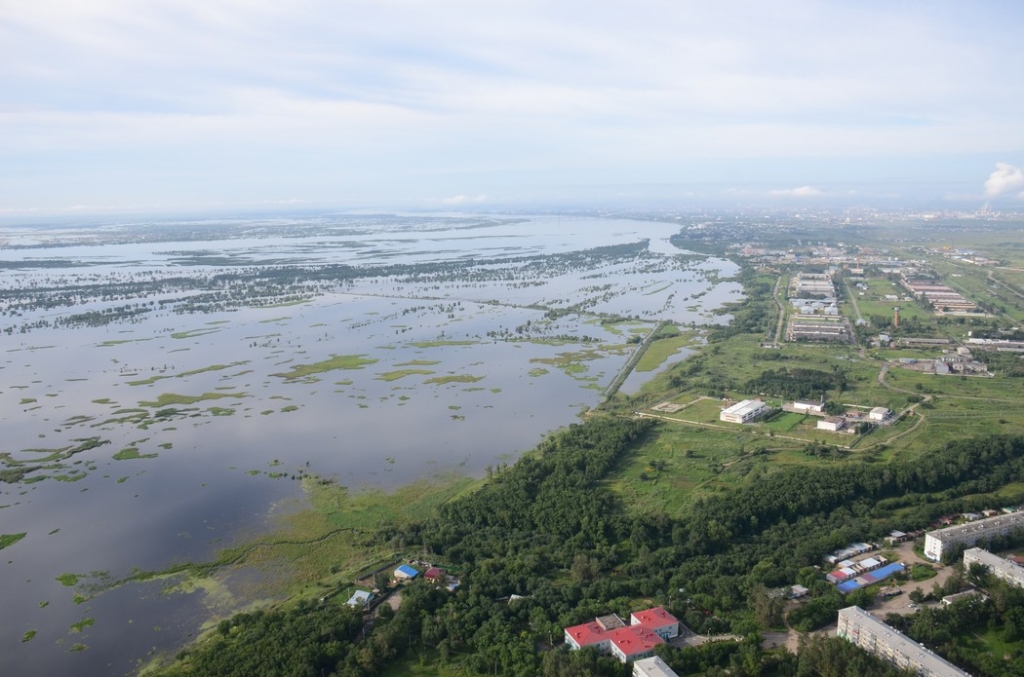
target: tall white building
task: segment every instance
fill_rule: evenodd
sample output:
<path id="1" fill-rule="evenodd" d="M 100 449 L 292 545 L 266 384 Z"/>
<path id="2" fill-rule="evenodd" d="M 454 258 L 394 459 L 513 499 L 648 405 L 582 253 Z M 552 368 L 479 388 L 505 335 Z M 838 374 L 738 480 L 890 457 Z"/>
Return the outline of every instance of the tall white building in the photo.
<path id="1" fill-rule="evenodd" d="M 989 540 L 994 537 L 1006 534 L 1018 528 L 1024 529 L 1024 511 L 979 520 L 965 524 L 953 526 L 931 532 L 926 535 L 924 554 L 934 561 L 938 561 L 954 546 L 961 544 L 971 546 Z"/>
<path id="2" fill-rule="evenodd" d="M 965 569 L 969 569 L 971 563 L 979 563 L 987 567 L 992 575 L 1016 587 L 1024 587 L 1024 568 L 1011 561 L 980 548 L 972 548 L 965 551 L 963 562 Z"/>
<path id="3" fill-rule="evenodd" d="M 853 606 L 839 610 L 837 635 L 851 642 L 869 652 L 894 664 L 899 668 L 912 670 L 922 677 L 970 677 L 968 673 L 963 671 L 920 644 L 912 640 L 859 607 Z"/>

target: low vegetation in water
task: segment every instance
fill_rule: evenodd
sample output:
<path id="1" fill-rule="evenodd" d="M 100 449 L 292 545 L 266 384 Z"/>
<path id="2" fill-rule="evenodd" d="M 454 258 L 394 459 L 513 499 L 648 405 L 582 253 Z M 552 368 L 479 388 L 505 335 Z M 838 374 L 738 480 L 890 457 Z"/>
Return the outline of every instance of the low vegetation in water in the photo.
<path id="1" fill-rule="evenodd" d="M 177 374 L 163 375 L 155 375 L 145 379 L 131 381 L 127 381 L 128 385 L 136 386 L 152 384 L 160 380 L 174 378 L 182 378 L 203 373 L 223 370 L 242 365 L 247 364 L 246 360 L 225 365 L 223 364 L 212 365 L 207 367 L 183 372 Z"/>
<path id="2" fill-rule="evenodd" d="M 143 454 L 139 452 L 138 448 L 134 447 L 126 447 L 113 455 L 113 459 L 119 461 L 126 460 L 150 458 L 156 458 L 158 454 Z"/>
<path id="3" fill-rule="evenodd" d="M 157 401 L 140 401 L 139 405 L 143 407 L 156 408 L 163 408 L 172 405 L 188 405 L 208 400 L 214 400 L 228 398 L 232 398 L 236 399 L 248 397 L 248 394 L 244 392 L 207 392 L 200 395 L 184 395 L 173 393 L 164 393 L 158 396 Z"/>
<path id="4" fill-rule="evenodd" d="M 332 355 L 329 359 L 310 364 L 295 365 L 289 372 L 270 374 L 288 381 L 293 381 L 310 378 L 318 374 L 334 370 L 349 369 L 361 369 L 366 366 L 379 362 L 374 358 L 369 358 L 364 355 Z"/>
<path id="5" fill-rule="evenodd" d="M 419 375 L 430 375 L 435 373 L 434 371 L 422 369 L 402 369 L 378 374 L 375 378 L 386 382 L 395 381 L 408 376 Z"/>
<path id="6" fill-rule="evenodd" d="M 484 376 L 476 376 L 465 374 L 460 375 L 449 375 L 433 377 L 425 380 L 424 384 L 433 384 L 442 385 L 452 383 L 474 383 L 483 380 Z"/>
<path id="7" fill-rule="evenodd" d="M 15 544 L 26 536 L 28 532 L 21 532 L 23 533 L 11 534 L 0 534 L 0 550 Z"/>
<path id="8" fill-rule="evenodd" d="M 86 628 L 92 626 L 95 621 L 93 618 L 86 618 L 75 623 L 70 626 L 70 631 L 76 633 L 80 632 Z"/>

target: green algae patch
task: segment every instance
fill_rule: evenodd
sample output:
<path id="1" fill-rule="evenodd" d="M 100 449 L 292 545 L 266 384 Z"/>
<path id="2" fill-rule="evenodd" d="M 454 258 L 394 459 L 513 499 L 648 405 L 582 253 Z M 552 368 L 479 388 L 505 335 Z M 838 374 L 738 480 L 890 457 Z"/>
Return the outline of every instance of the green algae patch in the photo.
<path id="1" fill-rule="evenodd" d="M 403 367 L 430 366 L 440 364 L 440 361 L 434 360 L 423 360 L 417 359 L 409 361 L 406 362 L 398 363 L 394 366 Z"/>
<path id="2" fill-rule="evenodd" d="M 103 440 L 98 437 L 73 439 L 80 444 L 53 449 L 33 448 L 21 450 L 26 453 L 39 453 L 48 454 L 44 458 L 33 459 L 32 463 L 53 463 L 65 460 L 75 455 L 98 447 L 110 443 L 110 440 Z M 1 452 L 0 457 L 7 465 L 19 466 L 25 463 L 11 459 L 9 453 Z"/>
<path id="3" fill-rule="evenodd" d="M 197 337 L 205 335 L 219 332 L 220 328 L 204 328 L 206 329 L 201 329 L 179 332 L 175 332 L 171 334 L 171 337 L 175 339 L 185 339 Z"/>
<path id="4" fill-rule="evenodd" d="M 23 642 L 27 642 L 33 639 L 37 635 L 37 630 L 33 629 L 25 632 L 21 640 Z"/>
<path id="5" fill-rule="evenodd" d="M 422 369 L 404 369 L 381 373 L 376 376 L 376 380 L 380 380 L 388 382 L 394 381 L 408 376 L 417 375 L 430 375 L 435 373 L 434 371 Z"/>
<path id="6" fill-rule="evenodd" d="M 366 366 L 378 362 L 376 358 L 368 358 L 363 354 L 358 355 L 332 355 L 329 359 L 315 363 L 295 365 L 289 372 L 270 374 L 288 381 L 292 381 L 309 378 L 317 374 L 340 369 L 361 369 Z"/>
<path id="7" fill-rule="evenodd" d="M 248 361 L 241 361 L 225 365 L 223 364 L 218 364 L 170 375 L 157 375 L 144 379 L 126 382 L 132 386 L 149 385 L 163 379 L 176 378 L 183 378 L 194 375 L 208 372 L 219 371 L 243 365 L 248 363 Z"/>
<path id="8" fill-rule="evenodd" d="M 71 573 L 65 573 L 58 576 L 55 580 L 56 580 L 66 587 L 72 587 L 77 584 L 79 579 L 78 575 Z"/>
<path id="9" fill-rule="evenodd" d="M 85 618 L 75 623 L 70 626 L 70 631 L 74 633 L 80 632 L 86 628 L 92 626 L 95 621 L 93 618 Z"/>
<path id="10" fill-rule="evenodd" d="M 436 377 L 428 379 L 424 382 L 427 384 L 435 384 L 442 385 L 452 383 L 474 383 L 483 380 L 484 376 L 476 376 L 465 374 L 459 375 L 449 375 Z"/>
<path id="11" fill-rule="evenodd" d="M 160 395 L 156 401 L 140 401 L 139 405 L 143 407 L 158 408 L 162 408 L 172 405 L 185 405 L 194 404 L 206 400 L 214 400 L 226 398 L 241 398 L 249 396 L 244 392 L 237 393 L 221 392 L 207 392 L 200 395 L 184 395 L 173 393 L 164 393 Z"/>
<path id="12" fill-rule="evenodd" d="M 439 340 L 435 341 L 429 341 L 413 342 L 409 344 L 414 347 L 421 348 L 427 348 L 451 346 L 460 346 L 477 345 L 480 341 L 470 340 Z"/>
<path id="13" fill-rule="evenodd" d="M 141 454 L 137 448 L 133 447 L 126 447 L 113 455 L 113 459 L 118 461 L 127 460 L 149 458 L 153 458 L 157 457 L 157 454 Z"/>
<path id="14" fill-rule="evenodd" d="M 3 549 L 16 543 L 22 539 L 28 534 L 26 532 L 15 534 L 0 534 L 0 549 Z"/>

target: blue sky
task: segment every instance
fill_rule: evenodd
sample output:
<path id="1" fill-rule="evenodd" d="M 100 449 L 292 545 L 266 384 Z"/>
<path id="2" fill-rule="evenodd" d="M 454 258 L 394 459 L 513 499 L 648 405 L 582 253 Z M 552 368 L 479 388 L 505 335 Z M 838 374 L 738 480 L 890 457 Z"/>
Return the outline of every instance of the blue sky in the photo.
<path id="1" fill-rule="evenodd" d="M 1024 189 L 1024 2 L 850 2 L 505 1 L 109 0 L 0 0 L 0 215 L 282 208 L 515 208 L 541 206 L 917 203 L 1022 208 Z"/>

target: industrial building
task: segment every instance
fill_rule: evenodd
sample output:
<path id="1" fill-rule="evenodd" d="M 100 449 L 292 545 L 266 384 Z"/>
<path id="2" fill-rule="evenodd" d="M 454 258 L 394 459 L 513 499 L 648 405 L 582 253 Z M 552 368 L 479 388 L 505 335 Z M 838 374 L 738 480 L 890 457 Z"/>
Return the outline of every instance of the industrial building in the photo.
<path id="1" fill-rule="evenodd" d="M 912 670 L 922 677 L 969 677 L 969 673 L 959 669 L 924 646 L 912 640 L 859 607 L 853 606 L 839 610 L 837 636 L 842 637 L 868 652 L 891 662 L 901 669 Z"/>
<path id="2" fill-rule="evenodd" d="M 720 416 L 721 421 L 736 423 L 747 423 L 761 417 L 769 411 L 769 407 L 760 399 L 744 400 L 733 405 L 721 411 Z"/>
<path id="3" fill-rule="evenodd" d="M 870 420 L 877 422 L 885 421 L 891 414 L 890 410 L 884 407 L 876 407 L 871 409 L 868 416 Z"/>
<path id="4" fill-rule="evenodd" d="M 822 430 L 837 432 L 845 427 L 846 423 L 845 419 L 841 417 L 835 417 L 829 416 L 817 421 L 816 428 Z"/>
<path id="5" fill-rule="evenodd" d="M 824 403 L 821 401 L 795 400 L 790 407 L 793 411 L 809 413 L 822 413 L 824 409 Z"/>
<path id="6" fill-rule="evenodd" d="M 970 564 L 979 563 L 987 567 L 990 573 L 997 578 L 1011 585 L 1018 587 L 1024 587 L 1024 567 L 981 548 L 972 548 L 965 551 L 963 562 L 965 569 L 969 570 Z"/>
<path id="7" fill-rule="evenodd" d="M 940 561 L 945 553 L 949 552 L 952 547 L 959 545 L 973 546 L 979 543 L 986 542 L 994 537 L 1004 535 L 1016 529 L 1024 529 L 1024 512 L 1015 512 L 1006 515 L 1002 515 L 941 529 L 926 534 L 924 553 L 928 558 L 934 561 Z"/>

